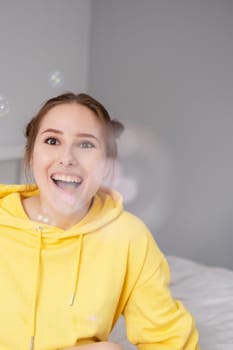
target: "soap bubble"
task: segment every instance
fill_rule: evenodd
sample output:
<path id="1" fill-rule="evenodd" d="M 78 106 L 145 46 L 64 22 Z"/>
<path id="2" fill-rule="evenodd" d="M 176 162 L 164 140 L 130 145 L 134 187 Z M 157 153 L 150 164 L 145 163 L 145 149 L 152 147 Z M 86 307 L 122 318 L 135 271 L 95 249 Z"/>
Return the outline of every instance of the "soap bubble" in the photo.
<path id="1" fill-rule="evenodd" d="M 40 202 L 40 211 L 36 214 L 34 219 L 42 223 L 60 227 L 60 217 L 66 216 L 72 218 L 72 222 L 75 217 L 78 221 L 89 209 L 90 204 L 92 201 L 92 193 L 88 187 L 89 186 L 85 186 L 85 180 L 81 179 L 80 184 L 76 184 L 72 183 L 68 178 L 67 181 L 64 180 L 56 183 L 57 187 L 57 190 L 49 191 L 45 203 L 42 199 Z M 93 186 L 97 189 L 101 184 L 102 179 L 106 172 L 106 161 L 104 158 L 103 161 L 99 161 L 91 173 L 91 179 Z M 73 172 L 75 168 L 71 167 L 69 171 Z M 60 215 L 53 215 L 54 212 Z M 84 185 L 82 184 L 84 181 Z"/>
<path id="2" fill-rule="evenodd" d="M 58 70 L 56 70 L 52 71 L 49 75 L 49 83 L 52 88 L 59 88 L 63 86 L 64 82 L 64 78 L 62 72 Z"/>
<path id="3" fill-rule="evenodd" d="M 121 163 L 117 162 L 115 165 L 115 169 L 113 186 L 118 189 L 121 193 L 123 197 L 124 203 L 129 203 L 136 199 L 139 189 L 137 180 L 132 176 L 128 176 L 128 175 L 124 173 L 124 169 Z"/>
<path id="4" fill-rule="evenodd" d="M 10 109 L 8 101 L 5 96 L 0 95 L 0 117 L 2 117 L 9 113 Z"/>
<path id="5" fill-rule="evenodd" d="M 174 175 L 171 155 L 167 148 L 160 138 L 156 136 L 155 132 L 138 125 L 127 125 L 123 134 L 119 142 L 119 156 L 120 162 L 116 167 L 114 186 L 123 196 L 124 203 L 126 208 L 141 218 L 147 224 L 157 228 L 164 222 L 168 214 L 172 199 Z"/>
<path id="6" fill-rule="evenodd" d="M 49 222 L 49 218 L 46 216 L 42 214 L 39 214 L 37 217 L 37 221 L 44 222 L 42 223 L 48 224 Z"/>

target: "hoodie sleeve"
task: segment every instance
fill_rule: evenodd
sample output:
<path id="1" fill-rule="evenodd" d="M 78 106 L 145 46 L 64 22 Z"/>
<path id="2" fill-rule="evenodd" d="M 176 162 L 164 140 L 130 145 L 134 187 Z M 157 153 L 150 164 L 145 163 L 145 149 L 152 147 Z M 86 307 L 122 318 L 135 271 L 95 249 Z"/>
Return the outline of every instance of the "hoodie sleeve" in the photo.
<path id="1" fill-rule="evenodd" d="M 146 244 L 138 244 L 136 248 L 134 247 L 132 254 L 138 256 L 133 258 L 133 261 L 137 266 L 142 265 L 135 283 L 127 303 L 124 309 L 124 313 L 127 335 L 130 342 L 136 345 L 139 350 L 199 350 L 198 343 L 198 336 L 193 318 L 180 301 L 174 300 L 169 289 L 170 275 L 169 267 L 165 258 L 157 246 L 151 234 L 147 232 Z"/>

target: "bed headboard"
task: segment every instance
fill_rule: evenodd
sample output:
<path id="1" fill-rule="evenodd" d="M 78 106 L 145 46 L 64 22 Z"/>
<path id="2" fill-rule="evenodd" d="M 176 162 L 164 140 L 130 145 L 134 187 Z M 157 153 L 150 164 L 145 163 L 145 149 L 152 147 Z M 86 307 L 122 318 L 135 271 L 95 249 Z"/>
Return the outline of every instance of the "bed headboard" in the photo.
<path id="1" fill-rule="evenodd" d="M 0 151 L 0 183 L 22 183 L 24 179 L 23 168 L 22 164 L 23 154 L 23 146 L 1 146 Z"/>

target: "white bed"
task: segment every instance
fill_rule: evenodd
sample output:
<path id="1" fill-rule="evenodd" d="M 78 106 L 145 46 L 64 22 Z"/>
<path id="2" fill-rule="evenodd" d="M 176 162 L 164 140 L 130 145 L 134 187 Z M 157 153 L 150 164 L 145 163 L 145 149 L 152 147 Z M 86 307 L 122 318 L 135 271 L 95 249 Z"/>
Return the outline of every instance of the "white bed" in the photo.
<path id="1" fill-rule="evenodd" d="M 200 337 L 200 344 L 201 350 L 233 350 L 233 270 L 228 270 L 223 268 L 211 267 L 188 260 L 180 257 L 172 256 L 167 257 L 171 270 L 171 288 L 174 297 L 182 301 L 191 312 L 195 318 Z M 122 344 L 125 350 L 137 349 L 127 341 L 124 325 L 124 319 L 121 317 L 111 335 L 111 339 Z"/>

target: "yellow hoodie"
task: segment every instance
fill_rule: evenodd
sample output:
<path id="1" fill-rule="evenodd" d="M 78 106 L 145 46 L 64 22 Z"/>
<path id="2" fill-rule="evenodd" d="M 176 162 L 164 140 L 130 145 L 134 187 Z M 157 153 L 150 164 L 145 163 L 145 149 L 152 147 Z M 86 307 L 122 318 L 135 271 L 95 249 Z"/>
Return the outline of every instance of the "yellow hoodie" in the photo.
<path id="1" fill-rule="evenodd" d="M 147 228 L 138 218 L 123 210 L 121 196 L 114 192 L 100 191 L 94 199 L 93 206 L 85 218 L 72 228 L 67 230 L 30 220 L 23 209 L 22 198 L 38 194 L 37 186 L 11 185 L 0 185 L 0 350 L 52 350 L 106 340 L 120 315 L 125 315 L 128 339 L 141 350 L 168 350 L 177 349 L 197 350 L 197 335 L 192 318 L 180 302 L 173 300 L 167 286 L 169 282 L 169 270 L 165 259 Z"/>

